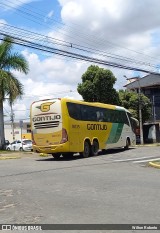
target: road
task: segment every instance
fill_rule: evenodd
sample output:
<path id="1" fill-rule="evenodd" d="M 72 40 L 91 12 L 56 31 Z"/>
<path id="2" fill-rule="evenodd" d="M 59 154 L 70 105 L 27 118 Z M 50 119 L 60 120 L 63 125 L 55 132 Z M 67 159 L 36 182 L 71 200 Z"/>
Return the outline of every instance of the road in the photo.
<path id="1" fill-rule="evenodd" d="M 0 162 L 0 224 L 9 223 L 38 224 L 55 223 L 59 224 L 63 223 L 110 224 L 141 224 L 146 223 L 159 224 L 160 209 L 159 207 L 160 187 L 159 189 L 160 181 L 159 176 L 160 170 L 155 168 L 146 166 L 146 161 L 160 158 L 159 147 L 137 147 L 126 151 L 120 150 L 111 150 L 96 157 L 91 157 L 86 159 L 82 159 L 78 156 L 71 160 L 66 160 L 62 158 L 58 161 L 51 157 L 43 158 L 35 154 L 22 155 L 22 159 L 2 160 Z"/>

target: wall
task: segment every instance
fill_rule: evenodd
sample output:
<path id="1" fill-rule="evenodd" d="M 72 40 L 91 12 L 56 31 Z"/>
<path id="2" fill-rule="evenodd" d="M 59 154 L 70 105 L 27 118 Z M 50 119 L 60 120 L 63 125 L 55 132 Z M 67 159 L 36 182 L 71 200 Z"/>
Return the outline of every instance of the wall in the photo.
<path id="1" fill-rule="evenodd" d="M 21 129 L 19 125 L 20 124 L 16 122 L 15 124 L 14 122 L 14 132 L 15 138 L 13 139 L 12 128 L 10 123 L 8 123 L 4 125 L 5 135 L 5 139 L 8 140 L 10 141 L 8 142 L 13 142 L 13 140 L 19 140 L 21 139 Z M 22 134 L 23 137 L 25 134 L 26 139 L 30 139 L 31 138 L 31 134 L 29 133 L 27 132 L 29 132 L 28 127 L 29 123 L 28 122 L 24 122 L 26 123 L 23 123 Z"/>

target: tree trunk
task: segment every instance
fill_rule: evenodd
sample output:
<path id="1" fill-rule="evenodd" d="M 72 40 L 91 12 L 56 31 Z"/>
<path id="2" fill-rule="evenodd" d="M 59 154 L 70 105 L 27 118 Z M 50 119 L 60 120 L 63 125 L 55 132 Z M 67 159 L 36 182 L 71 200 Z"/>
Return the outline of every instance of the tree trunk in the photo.
<path id="1" fill-rule="evenodd" d="M 4 128 L 4 123 L 3 108 L 3 101 L 0 100 L 0 149 L 5 149 L 5 143 Z"/>

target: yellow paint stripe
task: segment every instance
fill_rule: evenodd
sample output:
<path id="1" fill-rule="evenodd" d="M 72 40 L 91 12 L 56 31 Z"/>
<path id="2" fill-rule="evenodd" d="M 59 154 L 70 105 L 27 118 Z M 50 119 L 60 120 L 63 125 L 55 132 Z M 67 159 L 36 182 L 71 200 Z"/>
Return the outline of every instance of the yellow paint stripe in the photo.
<path id="1" fill-rule="evenodd" d="M 48 157 L 49 155 L 44 153 L 40 153 L 39 156 L 44 157 Z"/>
<path id="2" fill-rule="evenodd" d="M 149 162 L 149 165 L 156 168 L 160 168 L 160 164 L 154 163 L 156 162 L 152 163 L 154 162 Z"/>

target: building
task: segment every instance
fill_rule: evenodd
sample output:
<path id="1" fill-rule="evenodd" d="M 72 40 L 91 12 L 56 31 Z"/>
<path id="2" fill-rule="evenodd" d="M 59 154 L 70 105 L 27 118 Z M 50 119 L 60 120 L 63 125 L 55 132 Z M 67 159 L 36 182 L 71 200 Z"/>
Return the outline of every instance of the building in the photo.
<path id="1" fill-rule="evenodd" d="M 5 139 L 8 140 L 10 141 L 8 142 L 13 142 L 15 140 L 20 140 L 20 139 L 25 137 L 27 139 L 31 139 L 31 133 L 30 122 L 22 122 L 24 123 L 20 125 L 20 122 L 15 122 L 14 125 L 14 135 L 13 132 L 12 125 L 10 121 L 9 123 L 5 123 L 4 127 L 5 135 Z"/>
<path id="2" fill-rule="evenodd" d="M 130 90 L 136 91 L 138 93 L 139 91 L 145 95 L 150 99 L 152 106 L 152 113 L 151 117 L 148 121 L 143 124 L 143 130 L 144 142 L 160 142 L 160 75 L 152 74 L 148 74 L 150 75 L 147 75 L 142 78 L 136 77 L 129 79 L 128 78 L 128 83 L 123 87 L 125 87 Z"/>

